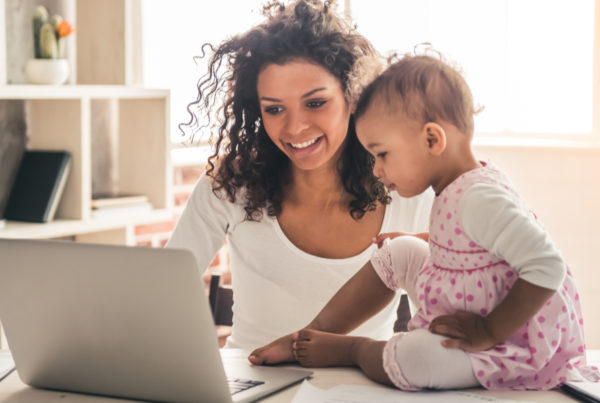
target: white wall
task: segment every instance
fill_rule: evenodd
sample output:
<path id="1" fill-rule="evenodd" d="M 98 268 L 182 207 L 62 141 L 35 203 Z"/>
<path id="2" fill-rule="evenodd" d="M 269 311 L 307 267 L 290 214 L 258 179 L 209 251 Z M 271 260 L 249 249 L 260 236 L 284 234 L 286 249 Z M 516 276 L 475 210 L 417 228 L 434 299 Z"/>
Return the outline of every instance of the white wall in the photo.
<path id="1" fill-rule="evenodd" d="M 489 146 L 475 145 L 475 152 L 480 159 L 490 159 L 509 175 L 529 206 L 542 221 L 565 258 L 574 275 L 582 299 L 587 348 L 600 349 L 600 316 L 597 312 L 600 302 L 600 271 L 596 254 L 600 249 L 600 145 L 595 147 L 545 147 Z"/>

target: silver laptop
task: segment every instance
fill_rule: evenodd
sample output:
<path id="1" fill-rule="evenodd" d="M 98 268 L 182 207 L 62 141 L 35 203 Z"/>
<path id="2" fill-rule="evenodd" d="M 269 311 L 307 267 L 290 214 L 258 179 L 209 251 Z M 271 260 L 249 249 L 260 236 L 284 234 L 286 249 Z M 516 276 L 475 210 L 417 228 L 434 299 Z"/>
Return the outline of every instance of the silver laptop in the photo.
<path id="1" fill-rule="evenodd" d="M 312 372 L 297 369 L 251 366 L 246 360 L 222 360 L 203 282 L 194 257 L 189 251 L 81 244 L 68 242 L 0 239 L 0 318 L 20 377 L 24 383 L 36 387 L 157 401 L 184 402 L 250 402 L 309 376 Z"/>

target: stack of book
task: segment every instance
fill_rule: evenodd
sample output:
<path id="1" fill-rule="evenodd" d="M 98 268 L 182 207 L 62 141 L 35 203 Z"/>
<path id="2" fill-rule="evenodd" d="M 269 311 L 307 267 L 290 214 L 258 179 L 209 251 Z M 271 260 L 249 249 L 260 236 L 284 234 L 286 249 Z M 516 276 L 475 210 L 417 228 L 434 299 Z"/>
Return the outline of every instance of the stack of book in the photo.
<path id="1" fill-rule="evenodd" d="M 107 218 L 124 217 L 137 216 L 146 214 L 152 211 L 153 207 L 146 195 L 118 194 L 112 194 L 108 195 L 95 195 L 91 202 L 92 212 L 92 218 L 99 219 Z"/>

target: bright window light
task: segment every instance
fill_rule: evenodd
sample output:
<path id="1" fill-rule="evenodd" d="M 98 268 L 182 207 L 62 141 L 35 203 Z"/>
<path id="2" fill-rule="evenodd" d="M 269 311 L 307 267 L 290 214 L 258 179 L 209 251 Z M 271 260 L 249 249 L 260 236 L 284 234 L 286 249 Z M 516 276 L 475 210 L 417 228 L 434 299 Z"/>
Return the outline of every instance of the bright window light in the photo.
<path id="1" fill-rule="evenodd" d="M 346 5 L 359 29 L 383 54 L 411 52 L 417 44 L 428 42 L 462 70 L 472 90 L 475 102 L 485 108 L 475 119 L 477 133 L 505 136 L 513 134 L 551 137 L 557 135 L 588 135 L 592 130 L 594 0 L 346 0 L 338 2 L 340 12 Z M 262 20 L 261 9 L 266 0 L 189 1 L 175 0 L 167 2 L 157 1 L 142 1 L 144 85 L 153 87 L 170 88 L 171 92 L 171 137 L 176 143 L 183 139 L 177 125 L 190 120 L 186 107 L 197 95 L 196 82 L 206 71 L 206 59 L 193 60 L 201 53 L 201 45 L 207 42 L 217 44 L 228 37 L 244 31 Z"/>
<path id="2" fill-rule="evenodd" d="M 416 44 L 429 42 L 449 60 L 461 67 L 477 104 L 484 106 L 484 110 L 476 118 L 476 132 L 497 134 L 518 133 L 551 135 L 556 134 L 590 134 L 592 129 L 593 46 L 594 0 L 418 0 L 350 0 L 350 11 L 359 31 L 372 41 L 376 48 L 385 54 L 392 52 L 404 53 L 412 51 Z"/>
<path id="3" fill-rule="evenodd" d="M 193 59 L 202 54 L 202 45 L 207 42 L 216 45 L 225 39 L 246 30 L 262 20 L 261 12 L 264 1 L 260 0 L 187 1 L 183 0 L 142 2 L 143 62 L 144 86 L 166 88 L 171 89 L 171 140 L 177 144 L 184 139 L 177 125 L 190 121 L 187 106 L 190 102 L 196 99 L 197 93 L 196 85 L 200 77 L 206 73 L 207 58 Z"/>

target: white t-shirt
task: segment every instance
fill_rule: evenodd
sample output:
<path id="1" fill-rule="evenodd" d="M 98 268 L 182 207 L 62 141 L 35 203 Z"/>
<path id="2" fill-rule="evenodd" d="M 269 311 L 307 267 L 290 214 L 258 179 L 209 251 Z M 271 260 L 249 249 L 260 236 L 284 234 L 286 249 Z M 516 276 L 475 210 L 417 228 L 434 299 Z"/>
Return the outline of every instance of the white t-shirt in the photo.
<path id="1" fill-rule="evenodd" d="M 341 259 L 331 259 L 314 256 L 299 249 L 285 236 L 276 218 L 265 215 L 261 221 L 246 221 L 243 205 L 218 198 L 212 191 L 210 179 L 203 175 L 198 182 L 168 243 L 167 247 L 188 249 L 195 255 L 200 269 L 204 271 L 226 239 L 229 246 L 234 299 L 232 335 L 228 338 L 227 347 L 251 349 L 262 346 L 282 336 L 300 329 L 308 324 L 342 285 L 368 261 L 375 245 L 371 246 L 357 256 Z M 426 232 L 434 192 L 428 191 L 421 195 L 408 199 L 392 194 L 392 202 L 386 207 L 381 232 Z M 397 296 L 396 301 L 351 333 L 380 340 L 388 340 L 392 335 L 398 301 Z"/>

